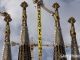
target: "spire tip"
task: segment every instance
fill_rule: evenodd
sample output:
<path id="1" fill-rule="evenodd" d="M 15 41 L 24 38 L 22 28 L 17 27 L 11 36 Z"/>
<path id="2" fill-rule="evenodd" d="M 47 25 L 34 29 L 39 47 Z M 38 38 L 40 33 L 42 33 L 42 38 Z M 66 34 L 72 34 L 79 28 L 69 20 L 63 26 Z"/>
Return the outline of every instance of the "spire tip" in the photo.
<path id="1" fill-rule="evenodd" d="M 54 3 L 52 7 L 57 9 L 61 6 L 57 3 L 58 2 Z"/>
<path id="2" fill-rule="evenodd" d="M 25 8 L 29 6 L 28 5 L 26 1 L 24 1 L 21 3 L 21 7 Z"/>
<path id="3" fill-rule="evenodd" d="M 75 23 L 76 21 L 74 17 L 70 17 L 68 21 L 70 23 Z"/>

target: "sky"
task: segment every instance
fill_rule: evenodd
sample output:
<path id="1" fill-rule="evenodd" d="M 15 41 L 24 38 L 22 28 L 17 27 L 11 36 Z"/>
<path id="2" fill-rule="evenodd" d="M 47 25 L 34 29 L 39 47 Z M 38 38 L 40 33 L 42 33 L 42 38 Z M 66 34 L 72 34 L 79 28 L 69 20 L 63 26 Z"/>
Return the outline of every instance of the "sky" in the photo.
<path id="1" fill-rule="evenodd" d="M 70 30 L 70 24 L 68 23 L 68 19 L 73 16 L 76 20 L 75 26 L 77 39 L 78 44 L 80 47 L 79 42 L 80 44 L 80 30 L 79 26 L 80 20 L 79 21 L 80 17 L 79 18 L 80 14 L 79 12 L 80 10 L 79 6 L 80 8 L 80 0 L 43 0 L 45 6 L 49 9 L 54 12 L 53 6 L 52 8 L 53 3 L 58 2 L 60 6 L 59 11 L 60 18 L 60 22 L 62 30 L 63 40 L 64 38 L 65 45 L 70 45 L 71 41 L 70 32 L 69 34 Z M 0 0 L 0 12 L 2 12 L 6 11 L 11 15 L 12 21 L 10 23 L 11 29 L 11 33 L 10 40 L 12 41 L 16 41 L 14 42 L 20 43 L 20 35 L 21 29 L 22 13 L 22 9 L 20 5 L 22 1 L 25 1 L 23 0 Z M 42 35 L 43 40 L 43 44 L 53 44 L 55 40 L 55 34 L 54 19 L 52 15 L 51 17 L 51 14 L 46 11 L 43 8 L 42 11 L 42 31 L 43 35 L 42 33 L 43 37 Z M 28 2 L 27 13 L 28 17 L 27 19 L 28 29 L 30 41 L 33 39 L 33 42 L 36 43 L 37 43 L 38 39 L 36 38 L 38 37 L 37 34 L 37 14 L 35 4 L 34 5 L 32 0 L 26 0 L 27 4 Z M 0 16 L 0 49 L 1 47 L 0 52 L 0 58 L 1 58 L 0 60 L 2 59 L 3 50 L 4 42 L 4 38 L 5 24 L 4 17 Z M 53 58 L 53 47 L 44 47 L 43 50 L 43 60 L 52 60 Z M 18 56 L 18 46 L 14 46 L 13 48 L 12 46 L 12 58 L 13 60 L 17 60 Z M 36 46 L 33 51 L 34 53 L 34 60 L 38 60 L 38 49 Z M 66 51 L 68 58 L 69 56 L 68 60 L 70 60 L 70 48 L 66 48 Z M 49 51 L 51 52 L 48 52 Z"/>

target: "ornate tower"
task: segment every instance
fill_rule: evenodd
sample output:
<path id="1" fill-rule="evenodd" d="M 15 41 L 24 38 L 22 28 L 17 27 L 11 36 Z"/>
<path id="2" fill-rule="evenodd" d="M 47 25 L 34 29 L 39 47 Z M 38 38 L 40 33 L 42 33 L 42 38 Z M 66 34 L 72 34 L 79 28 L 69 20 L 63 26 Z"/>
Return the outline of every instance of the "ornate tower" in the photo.
<path id="1" fill-rule="evenodd" d="M 65 50 L 64 43 L 61 30 L 60 24 L 60 20 L 58 10 L 59 6 L 60 7 L 58 3 L 54 3 L 53 6 L 53 7 L 55 10 L 54 14 L 53 14 L 55 22 L 56 35 L 55 36 L 55 41 L 54 54 L 54 59 L 52 60 L 67 60 L 65 54 L 66 56 Z"/>
<path id="2" fill-rule="evenodd" d="M 80 60 L 78 47 L 76 37 L 75 27 L 74 26 L 75 20 L 72 16 L 71 18 L 69 18 L 68 22 L 71 23 L 71 29 L 70 30 L 71 40 L 72 38 L 71 43 L 71 60 Z"/>
<path id="3" fill-rule="evenodd" d="M 5 31 L 5 35 L 4 46 L 3 59 L 4 60 L 12 60 L 11 50 L 10 39 L 10 30 L 9 21 L 10 23 L 12 19 L 11 18 L 9 14 L 5 12 L 1 14 L 6 17 L 4 19 L 6 23 Z"/>
<path id="4" fill-rule="evenodd" d="M 26 21 L 27 23 L 26 19 L 27 21 L 26 8 L 27 6 L 28 8 L 28 4 L 24 1 L 25 2 L 22 2 L 21 6 L 23 10 L 22 17 L 22 30 L 21 34 L 22 32 L 21 37 L 21 43 L 19 47 L 19 53 L 18 60 L 31 60 L 31 54 L 29 41 L 29 37 L 27 24 Z"/>

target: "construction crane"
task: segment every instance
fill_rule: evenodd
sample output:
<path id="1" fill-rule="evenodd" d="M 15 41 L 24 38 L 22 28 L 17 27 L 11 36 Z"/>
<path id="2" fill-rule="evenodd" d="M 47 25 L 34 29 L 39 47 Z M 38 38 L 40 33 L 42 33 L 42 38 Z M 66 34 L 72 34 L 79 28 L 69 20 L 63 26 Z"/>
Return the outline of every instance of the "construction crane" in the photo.
<path id="1" fill-rule="evenodd" d="M 33 47 L 34 48 L 34 47 L 37 47 L 39 45 L 33 42 L 30 42 L 31 49 Z M 11 44 L 11 46 L 13 47 L 13 46 L 19 45 L 20 44 L 13 41 L 12 40 L 10 44 Z M 46 46 L 46 47 L 54 47 L 55 46 L 54 44 L 51 45 L 51 44 L 42 44 L 42 46 Z M 71 45 L 69 44 L 68 45 L 65 45 L 65 48 L 71 47 Z M 78 46 L 78 49 L 80 46 Z M 32 50 L 32 49 L 31 50 Z"/>
<path id="2" fill-rule="evenodd" d="M 34 0 L 34 3 L 37 3 L 37 12 L 38 18 L 37 16 L 38 25 L 37 23 L 38 27 L 37 25 L 38 33 L 38 60 L 42 60 L 42 30 L 41 17 L 41 5 L 43 4 L 41 0 Z"/>
<path id="3" fill-rule="evenodd" d="M 33 58 L 35 57 L 33 55 L 35 54 L 33 53 L 34 47 L 38 47 L 38 44 L 33 42 L 33 40 L 31 40 L 30 45 L 31 54 L 32 60 L 35 60 Z M 20 46 L 18 45 L 20 44 L 13 41 L 10 42 L 12 43 L 10 43 L 12 47 L 14 46 L 18 46 L 16 45 Z M 53 45 L 49 44 L 42 44 L 42 46 L 47 47 L 53 47 L 55 45 L 51 44 Z"/>
<path id="4" fill-rule="evenodd" d="M 32 60 L 34 60 L 34 52 L 33 51 L 35 47 L 38 47 L 38 44 L 33 42 L 33 40 L 31 40 L 30 43 L 30 47 Z M 56 45 L 52 44 L 42 44 L 43 47 L 52 47 L 52 48 Z M 10 43 L 12 47 L 15 46 L 19 46 L 19 43 L 12 41 L 10 42 L 12 43 Z M 66 47 L 64 48 L 70 48 L 72 46 L 69 44 L 64 46 Z M 80 46 L 79 45 L 79 47 L 80 47 Z"/>
<path id="5" fill-rule="evenodd" d="M 52 15 L 53 15 L 54 12 L 50 10 L 44 5 L 43 0 L 40 0 L 40 6 L 46 11 Z M 37 1 L 39 0 L 33 0 L 33 3 L 36 4 L 37 4 Z"/>
<path id="6" fill-rule="evenodd" d="M 36 4 L 37 4 L 37 11 L 38 19 L 37 17 L 38 23 L 38 28 L 37 26 L 38 32 L 38 56 L 39 60 L 42 60 L 42 30 L 41 17 L 41 7 L 51 14 L 53 14 L 53 12 L 46 8 L 43 3 L 43 0 L 33 0 L 33 3 Z"/>

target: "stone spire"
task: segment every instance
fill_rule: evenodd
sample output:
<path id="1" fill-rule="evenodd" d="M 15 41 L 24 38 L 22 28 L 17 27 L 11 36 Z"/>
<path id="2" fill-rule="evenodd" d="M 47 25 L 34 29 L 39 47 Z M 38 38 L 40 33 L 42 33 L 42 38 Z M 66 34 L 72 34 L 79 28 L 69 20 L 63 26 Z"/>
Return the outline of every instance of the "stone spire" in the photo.
<path id="1" fill-rule="evenodd" d="M 21 43 L 19 47 L 19 51 L 18 60 L 31 60 L 31 54 L 29 41 L 29 36 L 28 32 L 27 21 L 26 22 L 27 18 L 26 11 L 26 7 L 28 7 L 28 5 L 25 1 L 23 2 L 22 2 L 21 6 L 23 10 L 22 15 L 22 26 L 21 39 Z"/>
<path id="2" fill-rule="evenodd" d="M 9 21 L 10 23 L 12 19 L 11 18 L 9 14 L 5 12 L 1 14 L 5 17 L 4 19 L 6 23 L 5 31 L 5 35 L 4 46 L 3 59 L 1 60 L 12 60 L 11 50 L 10 39 L 10 30 Z"/>
<path id="3" fill-rule="evenodd" d="M 68 22 L 71 23 L 71 29 L 70 30 L 71 40 L 72 38 L 71 43 L 71 60 L 80 60 L 78 47 L 76 36 L 76 34 L 74 24 L 76 22 L 74 18 L 72 17 L 70 18 L 69 18 Z"/>
<path id="4" fill-rule="evenodd" d="M 54 3 L 53 6 L 53 7 L 55 10 L 54 14 L 53 14 L 55 22 L 55 30 L 56 28 L 55 40 L 54 53 L 54 59 L 52 60 L 67 60 L 65 54 L 66 56 L 64 43 L 63 39 L 60 25 L 60 20 L 58 10 L 59 6 L 60 7 L 58 3 Z"/>

